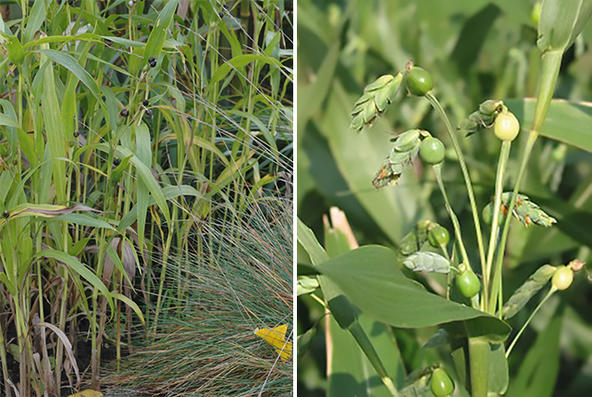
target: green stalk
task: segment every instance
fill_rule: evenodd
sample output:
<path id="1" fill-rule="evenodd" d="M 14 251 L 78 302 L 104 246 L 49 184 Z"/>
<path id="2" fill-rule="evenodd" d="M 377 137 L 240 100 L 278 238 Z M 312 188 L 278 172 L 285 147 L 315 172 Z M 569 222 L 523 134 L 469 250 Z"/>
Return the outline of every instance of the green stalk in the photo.
<path id="1" fill-rule="evenodd" d="M 494 199 L 494 206 L 488 250 L 486 266 L 486 272 L 483 276 L 484 290 L 484 307 L 488 307 L 489 280 L 499 228 L 499 218 L 501 206 L 501 200 L 503 189 L 504 170 L 509 156 L 511 145 L 511 141 L 503 141 L 501 148 L 496 175 Z"/>
<path id="2" fill-rule="evenodd" d="M 479 217 L 479 213 L 477 209 L 474 193 L 467 166 L 461 149 L 456 136 L 455 131 L 443 108 L 435 96 L 430 91 L 425 96 L 425 97 L 440 115 L 445 124 L 455 151 L 456 152 L 463 175 L 468 195 L 474 222 L 482 270 L 482 274 L 485 274 L 485 257 L 483 240 Z"/>
<path id="3" fill-rule="evenodd" d="M 437 183 L 444 198 L 445 207 L 453 224 L 454 229 L 457 242 L 463 258 L 463 262 L 470 267 L 470 264 L 466 250 L 462 239 L 460 223 L 450 204 L 446 191 L 445 187 L 442 180 L 441 173 L 441 164 L 437 164 L 432 167 L 436 177 Z"/>
<path id="4" fill-rule="evenodd" d="M 521 157 L 521 162 L 519 170 L 508 209 L 508 215 L 505 221 L 498 249 L 494 279 L 492 285 L 491 299 L 489 303 L 489 312 L 494 313 L 496 301 L 492 298 L 498 295 L 498 306 L 500 317 L 503 298 L 501 275 L 501 270 L 503 262 L 506 243 L 512 218 L 511 214 L 516 204 L 518 192 L 525 173 L 527 164 L 533 147 L 545 118 L 554 92 L 563 54 L 561 51 L 549 51 L 542 54 L 541 72 L 537 96 L 537 103 L 533 120 L 533 125 L 531 129 Z"/>
<path id="5" fill-rule="evenodd" d="M 4 336 L 4 330 L 0 322 L 0 357 L 2 368 L 2 373 L 4 381 L 5 391 L 5 396 L 10 396 L 12 395 L 10 387 L 8 383 L 9 375 L 8 377 L 7 361 L 5 345 Z"/>
<path id="6" fill-rule="evenodd" d="M 479 337 L 469 337 L 468 342 L 469 350 L 471 389 L 471 397 L 487 397 L 488 391 L 489 367 L 489 343 L 485 340 Z"/>
<path id="7" fill-rule="evenodd" d="M 389 376 L 379 356 L 364 330 L 360 325 L 358 321 L 354 321 L 348 329 L 376 371 L 385 386 L 393 397 L 398 397 L 399 394 L 393 382 Z"/>
<path id="8" fill-rule="evenodd" d="M 507 359 L 509 356 L 517 341 L 520 337 L 528 325 L 542 306 L 550 297 L 554 293 L 558 290 L 554 287 L 552 287 L 547 294 L 532 312 L 528 318 L 514 338 L 507 350 L 505 354 Z"/>

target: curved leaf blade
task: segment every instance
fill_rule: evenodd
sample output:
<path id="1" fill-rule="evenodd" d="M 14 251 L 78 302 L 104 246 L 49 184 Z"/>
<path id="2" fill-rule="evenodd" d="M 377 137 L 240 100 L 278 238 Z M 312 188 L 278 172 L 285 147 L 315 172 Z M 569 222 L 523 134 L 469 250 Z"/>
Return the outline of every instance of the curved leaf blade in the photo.
<path id="1" fill-rule="evenodd" d="M 450 301 L 424 290 L 420 285 L 408 278 L 395 266 L 396 254 L 386 247 L 374 246 L 365 246 L 323 263 L 317 268 L 341 289 L 353 304 L 357 305 L 363 312 L 385 323 L 404 328 L 418 328 L 453 322 L 464 322 L 469 336 L 481 336 L 492 341 L 504 341 L 511 329 L 508 324 L 486 313 L 461 304 Z"/>

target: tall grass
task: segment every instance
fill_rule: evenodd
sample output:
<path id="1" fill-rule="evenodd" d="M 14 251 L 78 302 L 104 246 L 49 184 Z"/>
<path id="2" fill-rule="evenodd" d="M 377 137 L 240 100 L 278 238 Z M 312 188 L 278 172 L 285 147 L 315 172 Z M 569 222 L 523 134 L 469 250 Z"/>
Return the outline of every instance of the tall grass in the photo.
<path id="1" fill-rule="evenodd" d="M 160 395 L 174 396 L 191 395 L 285 395 L 290 393 L 292 385 L 291 375 L 292 365 L 279 359 L 274 349 L 252 333 L 255 328 L 272 327 L 291 322 L 292 310 L 292 246 L 291 199 L 267 197 L 251 204 L 245 210 L 239 222 L 222 221 L 205 224 L 200 233 L 206 242 L 200 251 L 197 235 L 190 236 L 189 254 L 177 252 L 168 256 L 166 287 L 171 292 L 180 281 L 186 290 L 183 300 L 173 296 L 168 298 L 153 340 L 127 358 L 124 368 L 117 374 L 111 373 L 105 380 L 109 383 L 122 384 Z"/>
<path id="2" fill-rule="evenodd" d="M 291 11 L 278 1 L 194 2 L 172 0 L 148 2 L 58 2 L 39 0 L 4 5 L 0 30 L 0 76 L 0 135 L 0 214 L 0 356 L 4 395 L 60 395 L 63 385 L 75 390 L 87 374 L 93 387 L 99 387 L 104 342 L 115 344 L 116 363 L 120 363 L 124 352 L 133 348 L 124 336 L 132 326 L 141 325 L 146 339 L 155 341 L 173 296 L 180 302 L 190 298 L 183 267 L 174 266 L 175 261 L 187 262 L 211 245 L 214 236 L 200 233 L 206 224 L 222 223 L 227 231 L 240 224 L 247 211 L 271 186 L 286 191 L 278 176 L 291 174 Z M 175 270 L 176 282 L 172 285 L 166 276 Z"/>

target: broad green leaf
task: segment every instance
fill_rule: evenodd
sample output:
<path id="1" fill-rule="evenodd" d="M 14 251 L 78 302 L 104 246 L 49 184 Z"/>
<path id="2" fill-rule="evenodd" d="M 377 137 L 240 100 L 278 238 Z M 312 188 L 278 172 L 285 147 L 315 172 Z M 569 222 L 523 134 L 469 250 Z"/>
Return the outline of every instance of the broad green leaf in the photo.
<path id="1" fill-rule="evenodd" d="M 65 164 L 61 159 L 66 157 L 66 142 L 64 134 L 64 126 L 61 119 L 61 113 L 57 93 L 52 61 L 43 54 L 40 58 L 43 71 L 43 93 L 42 97 L 43 101 L 42 111 L 44 124 L 47 138 L 47 143 L 52 159 L 53 180 L 57 199 L 62 203 L 66 201 L 66 187 Z M 42 197 L 41 200 L 46 200 L 46 197 Z"/>
<path id="2" fill-rule="evenodd" d="M 113 310 L 113 303 L 111 294 L 107 288 L 99 278 L 88 268 L 76 258 L 64 252 L 53 249 L 45 249 L 38 252 L 35 256 L 39 258 L 43 257 L 47 258 L 51 258 L 63 263 L 74 273 L 79 275 L 91 284 L 95 288 L 100 291 L 103 296 L 105 296 L 110 306 L 111 310 Z"/>
<path id="3" fill-rule="evenodd" d="M 148 205 L 149 188 L 141 178 L 137 185 L 137 202 L 136 207 L 138 231 L 139 243 L 140 248 L 144 246 L 144 240 L 146 220 Z M 151 145 L 151 137 L 148 128 L 145 123 L 140 123 L 140 125 L 132 127 L 136 138 L 136 156 L 146 167 L 150 167 L 152 162 Z"/>
<path id="4" fill-rule="evenodd" d="M 61 65 L 73 73 L 90 91 L 99 102 L 102 102 L 102 97 L 98 85 L 88 72 L 70 55 L 62 51 L 58 51 L 49 49 L 41 49 L 40 52 L 55 62 Z"/>
<path id="5" fill-rule="evenodd" d="M 587 102 L 571 102 L 563 100 L 552 100 L 550 104 L 546 118 L 541 128 L 540 134 L 544 136 L 590 152 L 592 152 L 592 130 L 589 125 L 592 125 L 592 104 Z M 523 99 L 516 99 L 504 100 L 504 102 L 520 121 L 523 131 L 527 131 L 532 124 L 536 100 L 532 98 L 527 98 Z"/>
<path id="6" fill-rule="evenodd" d="M 45 16 L 46 0 L 35 0 L 35 1 L 32 7 L 28 12 L 28 18 L 27 22 L 23 36 L 23 42 L 26 43 L 32 40 L 35 34 L 39 29 L 45 20 Z"/>
<path id="7" fill-rule="evenodd" d="M 330 352 L 332 366 L 329 370 L 329 383 L 328 396 L 358 395 L 363 396 L 390 396 L 388 390 L 380 383 L 380 379 L 376 374 L 367 358 L 356 344 L 352 343 L 352 335 L 340 328 L 335 320 L 331 319 L 329 326 L 330 337 L 333 348 Z M 388 373 L 399 387 L 405 378 L 405 370 L 396 341 L 389 327 L 368 317 L 363 313 L 358 313 L 358 320 L 360 327 L 364 330 Z M 341 230 L 325 225 L 325 244 L 328 255 L 332 258 L 351 250 L 347 238 Z"/>
<path id="8" fill-rule="evenodd" d="M 178 3 L 178 0 L 167 0 L 166 4 L 160 12 L 153 29 L 149 36 L 144 53 L 143 65 L 145 65 L 150 57 L 158 57 L 163 47 L 164 42 L 166 38 L 167 30 L 172 21 L 173 15 Z"/>
<path id="9" fill-rule="evenodd" d="M 297 296 L 305 295 L 314 292 L 320 286 L 316 277 L 311 277 L 307 276 L 299 275 L 297 279 Z"/>
<path id="10" fill-rule="evenodd" d="M 359 314 L 354 313 L 353 317 L 344 319 L 343 317 L 348 317 L 351 313 L 346 312 L 344 316 L 340 313 L 333 310 L 343 305 L 346 309 L 352 310 L 353 309 L 341 292 L 331 281 L 321 276 L 319 280 L 324 295 L 331 309 L 332 315 L 331 319 L 333 327 L 329 329 L 336 331 L 338 339 L 346 336 L 345 332 L 349 331 L 347 337 L 350 343 L 352 335 L 365 354 L 364 361 L 357 363 L 364 364 L 364 370 L 369 369 L 371 359 L 375 368 L 382 368 L 383 371 L 387 371 L 383 364 L 376 349 L 373 343 L 368 337 L 368 333 L 357 319 Z M 316 268 L 321 261 L 328 259 L 328 255 L 318 242 L 312 231 L 298 219 L 297 232 L 298 240 L 305 249 L 310 257 Z M 336 377 L 334 370 L 329 377 L 336 381 L 342 377 Z M 341 390 L 342 382 L 335 383 L 335 386 Z M 362 384 L 362 390 L 369 385 L 365 380 Z M 364 375 L 361 379 L 367 379 L 368 375 Z M 391 375 L 392 377 L 392 367 L 389 367 Z M 336 246 L 331 249 L 341 249 Z M 343 327 L 345 322 L 347 322 L 347 327 Z M 343 243 L 344 239 L 338 239 Z M 379 387 L 378 390 L 383 389 L 383 387 Z M 330 395 L 341 395 L 330 393 Z M 350 375 L 346 374 L 349 380 Z M 403 367 L 398 367 L 399 371 Z M 384 343 L 384 339 L 380 342 Z"/>
<path id="11" fill-rule="evenodd" d="M 325 276 L 336 284 L 354 304 L 366 314 L 384 323 L 403 328 L 419 328 L 454 322 L 464 322 L 469 336 L 481 336 L 491 341 L 504 341 L 511 329 L 508 324 L 486 313 L 461 304 L 450 301 L 428 292 L 419 284 L 404 276 L 396 265 L 396 255 L 391 249 L 378 246 L 365 246 L 323 263 L 318 268 Z"/>
<path id="12" fill-rule="evenodd" d="M 86 214 L 79 214 L 73 213 L 71 214 L 56 216 L 55 220 L 65 221 L 71 223 L 83 226 L 87 226 L 95 228 L 103 228 L 115 231 L 117 230 L 110 224 L 105 221 L 91 216 Z"/>
<path id="13" fill-rule="evenodd" d="M 406 267 L 413 271 L 433 272 L 444 273 L 449 273 L 450 269 L 450 262 L 440 254 L 427 251 L 419 251 L 408 256 L 403 262 Z"/>

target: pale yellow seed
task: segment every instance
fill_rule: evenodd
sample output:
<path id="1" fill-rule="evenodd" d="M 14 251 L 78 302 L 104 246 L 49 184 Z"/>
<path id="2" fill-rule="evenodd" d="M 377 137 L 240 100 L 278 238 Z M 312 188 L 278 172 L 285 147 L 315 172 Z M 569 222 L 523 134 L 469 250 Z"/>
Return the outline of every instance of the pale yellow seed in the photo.
<path id="1" fill-rule="evenodd" d="M 520 130 L 520 126 L 519 122 L 515 116 L 510 112 L 504 112 L 499 114 L 496 118 L 495 122 L 494 131 L 495 135 L 501 140 L 506 141 L 511 141 L 515 139 L 518 134 Z"/>

